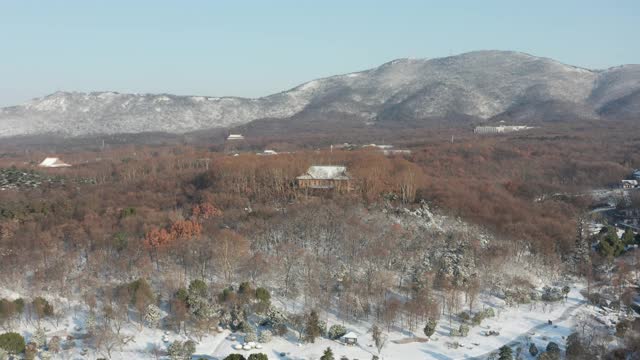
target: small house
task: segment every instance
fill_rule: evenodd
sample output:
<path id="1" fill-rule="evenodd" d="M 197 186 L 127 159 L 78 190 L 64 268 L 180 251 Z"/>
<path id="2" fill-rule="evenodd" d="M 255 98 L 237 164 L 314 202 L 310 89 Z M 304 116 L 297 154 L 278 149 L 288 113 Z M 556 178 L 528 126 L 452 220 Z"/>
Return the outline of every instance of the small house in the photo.
<path id="1" fill-rule="evenodd" d="M 623 180 L 621 181 L 622 185 L 622 188 L 625 189 L 630 189 L 637 188 L 638 186 L 638 181 L 636 180 Z"/>
<path id="2" fill-rule="evenodd" d="M 345 166 L 310 166 L 306 173 L 296 178 L 297 184 L 300 189 L 317 189 L 326 190 L 349 191 L 353 190 L 353 185 L 352 180 Z"/>
<path id="3" fill-rule="evenodd" d="M 42 167 L 55 168 L 66 167 L 70 167 L 71 165 L 66 163 L 62 161 L 58 158 L 52 157 L 46 157 L 38 166 Z"/>
<path id="4" fill-rule="evenodd" d="M 224 144 L 224 152 L 228 154 L 233 153 L 240 151 L 245 151 L 250 148 L 245 138 L 242 134 L 229 134 L 226 138 Z"/>
<path id="5" fill-rule="evenodd" d="M 358 337 L 355 333 L 351 332 L 349 332 L 342 337 L 343 342 L 348 345 L 356 345 L 358 341 Z"/>

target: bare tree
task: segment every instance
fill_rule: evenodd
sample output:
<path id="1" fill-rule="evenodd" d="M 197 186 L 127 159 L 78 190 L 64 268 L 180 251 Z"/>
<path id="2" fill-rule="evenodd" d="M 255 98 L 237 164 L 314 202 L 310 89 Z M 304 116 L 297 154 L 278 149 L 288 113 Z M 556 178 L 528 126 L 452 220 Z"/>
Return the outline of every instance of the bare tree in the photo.
<path id="1" fill-rule="evenodd" d="M 388 339 L 386 333 L 385 335 L 377 324 L 374 324 L 370 330 L 372 334 L 372 338 L 373 340 L 379 355 L 380 355 L 382 350 L 386 344 L 387 340 Z"/>

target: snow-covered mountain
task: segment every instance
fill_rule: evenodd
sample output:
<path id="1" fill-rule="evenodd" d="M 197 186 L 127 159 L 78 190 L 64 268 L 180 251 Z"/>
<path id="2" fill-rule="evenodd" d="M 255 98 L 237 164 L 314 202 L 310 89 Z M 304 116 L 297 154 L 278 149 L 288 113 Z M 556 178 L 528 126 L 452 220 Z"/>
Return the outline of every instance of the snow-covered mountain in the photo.
<path id="1" fill-rule="evenodd" d="M 369 70 L 310 81 L 287 91 L 256 99 L 225 97 L 121 94 L 112 92 L 81 93 L 73 92 L 57 92 L 22 105 L 0 109 L 0 136 L 54 133 L 70 136 L 156 131 L 172 133 L 179 133 L 210 128 L 241 125 L 259 119 L 311 118 L 317 121 L 340 114 L 361 120 L 364 126 L 403 121 L 422 122 L 427 126 L 432 119 L 444 120 L 462 117 L 478 121 L 506 118 L 522 121 L 538 121 L 617 117 L 631 118 L 640 116 L 640 65 L 627 65 L 604 70 L 589 70 L 518 52 L 494 51 L 479 51 L 449 57 L 433 59 L 398 59 Z"/>

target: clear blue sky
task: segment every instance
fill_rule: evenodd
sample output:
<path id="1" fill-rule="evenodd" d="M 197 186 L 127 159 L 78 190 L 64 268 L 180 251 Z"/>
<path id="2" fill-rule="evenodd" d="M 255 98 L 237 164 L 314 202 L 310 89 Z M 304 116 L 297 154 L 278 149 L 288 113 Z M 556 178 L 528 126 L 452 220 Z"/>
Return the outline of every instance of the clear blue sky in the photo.
<path id="1" fill-rule="evenodd" d="M 542 0 L 534 1 L 500 0 L 439 1 L 399 0 L 394 1 L 274 0 L 248 1 L 72 0 L 0 0 L 0 106 L 16 104 L 59 90 L 70 91 L 112 90 L 122 92 L 191 94 L 216 96 L 229 95 L 255 97 L 281 91 L 313 78 L 366 69 L 396 58 L 407 57 L 439 57 L 480 49 L 518 50 L 589 68 L 603 68 L 620 64 L 640 62 L 640 0 Z"/>

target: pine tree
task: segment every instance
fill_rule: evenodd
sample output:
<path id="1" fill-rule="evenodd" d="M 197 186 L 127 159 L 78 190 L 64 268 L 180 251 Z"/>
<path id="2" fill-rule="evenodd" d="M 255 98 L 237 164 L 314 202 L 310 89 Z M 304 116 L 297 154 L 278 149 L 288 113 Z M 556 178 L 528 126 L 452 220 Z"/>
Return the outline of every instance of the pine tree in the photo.
<path id="1" fill-rule="evenodd" d="M 621 254 L 624 250 L 624 246 L 622 242 L 618 236 L 614 227 L 609 226 L 606 233 L 602 239 L 598 244 L 598 250 L 601 255 L 611 260 Z"/>
<path id="2" fill-rule="evenodd" d="M 549 342 L 546 348 L 546 352 L 554 358 L 559 359 L 561 351 L 559 346 L 557 343 L 553 342 Z"/>
<path id="3" fill-rule="evenodd" d="M 426 324 L 423 330 L 424 334 L 429 338 L 434 334 L 436 329 L 437 323 L 438 322 L 433 319 L 429 319 Z"/>
<path id="4" fill-rule="evenodd" d="M 176 340 L 167 348 L 168 355 L 171 360 L 182 360 L 183 354 L 183 346 L 181 342 L 177 340 Z"/>
<path id="5" fill-rule="evenodd" d="M 321 360 L 335 360 L 333 353 L 330 347 L 327 347 L 320 359 Z"/>
<path id="6" fill-rule="evenodd" d="M 182 350 L 183 358 L 187 360 L 191 359 L 192 355 L 196 352 L 196 343 L 192 340 L 188 340 L 184 342 L 182 346 Z"/>
<path id="7" fill-rule="evenodd" d="M 158 325 L 162 316 L 162 312 L 161 311 L 156 305 L 152 304 L 151 304 L 147 306 L 147 308 L 144 317 L 145 322 L 152 328 L 156 328 Z"/>
<path id="8" fill-rule="evenodd" d="M 502 346 L 499 350 L 499 360 L 512 360 L 513 358 L 512 349 L 508 346 L 504 345 L 506 346 Z"/>
<path id="9" fill-rule="evenodd" d="M 627 228 L 622 236 L 622 243 L 625 245 L 633 245 L 634 243 L 634 236 L 633 231 L 629 228 Z"/>
<path id="10" fill-rule="evenodd" d="M 314 343 L 316 338 L 320 336 L 320 327 L 318 313 L 314 310 L 312 310 L 307 318 L 304 333 L 305 331 L 305 341 L 312 343 Z"/>

